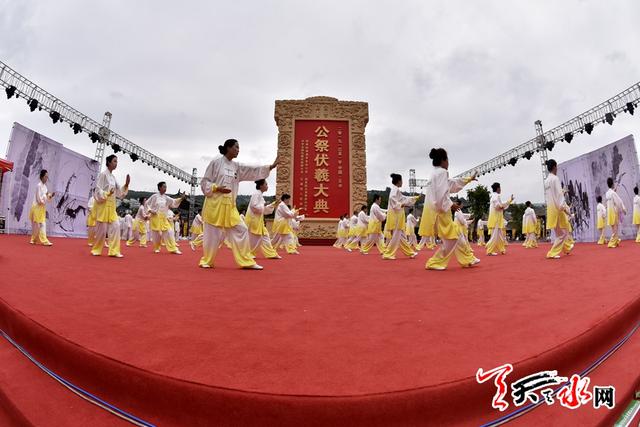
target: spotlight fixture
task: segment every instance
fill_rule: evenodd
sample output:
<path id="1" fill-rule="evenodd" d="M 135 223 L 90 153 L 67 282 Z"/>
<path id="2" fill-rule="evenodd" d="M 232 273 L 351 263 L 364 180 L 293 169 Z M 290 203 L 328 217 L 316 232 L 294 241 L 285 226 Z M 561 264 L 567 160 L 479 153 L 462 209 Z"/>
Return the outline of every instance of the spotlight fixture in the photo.
<path id="1" fill-rule="evenodd" d="M 32 98 L 32 99 L 29 100 L 28 104 L 31 112 L 34 112 L 38 106 L 38 102 L 37 100 Z"/>
<path id="2" fill-rule="evenodd" d="M 121 147 L 117 144 L 112 144 L 112 149 L 114 153 L 117 153 L 121 151 Z"/>
<path id="3" fill-rule="evenodd" d="M 137 161 L 139 157 L 138 156 L 137 154 L 133 153 L 132 154 L 131 152 L 130 157 L 133 162 Z"/>
<path id="4" fill-rule="evenodd" d="M 91 132 L 89 136 L 90 140 L 91 138 L 92 143 L 95 143 L 100 140 L 100 136 L 96 133 L 95 132 Z"/>
<path id="5" fill-rule="evenodd" d="M 584 129 L 589 135 L 591 134 L 594 128 L 594 125 L 591 123 L 587 123 L 586 125 L 585 123 Z"/>
<path id="6" fill-rule="evenodd" d="M 515 166 L 517 162 L 517 158 L 516 157 L 512 157 L 508 162 L 511 166 Z"/>
<path id="7" fill-rule="evenodd" d="M 606 113 L 605 116 L 605 120 L 609 125 L 613 125 L 612 124 L 614 120 L 614 116 L 613 113 Z"/>
<path id="8" fill-rule="evenodd" d="M 626 104 L 626 108 L 629 113 L 629 114 L 634 115 L 634 112 L 635 108 L 633 103 L 630 102 Z"/>
<path id="9" fill-rule="evenodd" d="M 529 151 L 525 152 L 523 156 L 528 160 L 530 160 L 533 155 L 533 152 L 532 151 Z"/>
<path id="10" fill-rule="evenodd" d="M 17 89 L 15 86 L 10 86 L 5 89 L 5 90 L 7 97 L 7 99 L 9 99 L 13 97 Z"/>
<path id="11" fill-rule="evenodd" d="M 552 151 L 555 145 L 555 143 L 551 140 L 549 141 L 547 141 L 544 146 L 546 150 L 551 151 Z"/>
<path id="12" fill-rule="evenodd" d="M 75 123 L 73 125 L 73 130 L 74 134 L 77 134 L 81 132 L 82 130 L 81 124 Z"/>
<path id="13" fill-rule="evenodd" d="M 51 111 L 49 115 L 55 125 L 61 118 L 60 113 L 59 113 L 56 111 Z"/>
<path id="14" fill-rule="evenodd" d="M 565 132 L 564 139 L 567 143 L 571 143 L 571 142 L 573 138 L 573 134 L 570 132 L 566 133 Z"/>

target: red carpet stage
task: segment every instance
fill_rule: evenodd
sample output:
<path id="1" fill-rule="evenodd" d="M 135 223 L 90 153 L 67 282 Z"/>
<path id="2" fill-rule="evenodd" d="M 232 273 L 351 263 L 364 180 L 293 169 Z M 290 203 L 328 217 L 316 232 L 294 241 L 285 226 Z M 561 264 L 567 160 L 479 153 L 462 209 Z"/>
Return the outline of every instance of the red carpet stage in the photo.
<path id="1" fill-rule="evenodd" d="M 488 370 L 509 362 L 515 366 L 508 383 L 537 371 L 557 370 L 563 377 L 582 372 L 622 341 L 620 348 L 588 375 L 592 385 L 616 385 L 616 409 L 585 407 L 574 410 L 543 404 L 515 419 L 510 425 L 610 425 L 628 404 L 640 383 L 640 332 L 630 335 L 640 320 L 640 245 L 628 241 L 615 250 L 588 244 L 578 245 L 571 256 L 558 260 L 545 260 L 546 244 L 534 251 L 511 245 L 507 256 L 487 257 L 478 249 L 482 263 L 476 268 L 462 270 L 454 261 L 446 272 L 424 271 L 428 250 L 413 260 L 384 261 L 374 255 L 364 256 L 327 247 L 303 247 L 301 256 L 286 256 L 281 260 L 261 260 L 264 271 L 237 270 L 227 249 L 223 250 L 215 270 L 197 269 L 198 256 L 182 243 L 183 256 L 151 253 L 151 249 L 122 248 L 126 258 L 91 257 L 84 240 L 52 239 L 53 248 L 29 246 L 27 236 L 0 236 L 0 329 L 29 355 L 64 381 L 140 419 L 140 425 L 177 426 L 298 426 L 481 425 L 521 409 L 511 404 L 504 413 L 491 408 L 493 380 L 479 385 L 474 377 L 479 367 Z M 0 425 L 128 425 L 124 421 L 77 396 L 40 369 L 6 339 L 0 339 Z"/>

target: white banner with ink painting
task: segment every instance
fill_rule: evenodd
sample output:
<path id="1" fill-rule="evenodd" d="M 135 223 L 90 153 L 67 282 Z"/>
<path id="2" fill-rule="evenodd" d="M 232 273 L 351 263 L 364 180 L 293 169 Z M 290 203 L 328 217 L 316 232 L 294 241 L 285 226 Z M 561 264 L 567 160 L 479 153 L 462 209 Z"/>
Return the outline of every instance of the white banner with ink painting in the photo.
<path id="1" fill-rule="evenodd" d="M 0 199 L 0 208 L 5 219 L 5 229 L 8 234 L 31 234 L 31 226 L 29 213 L 34 197 L 41 169 L 47 169 L 49 177 L 47 187 L 50 192 L 55 192 L 55 196 L 47 205 L 47 234 L 51 236 L 82 237 L 86 236 L 86 220 L 88 212 L 87 203 L 99 171 L 99 166 L 96 161 L 66 148 L 61 144 L 43 135 L 37 133 L 15 122 L 11 134 L 6 158 L 15 163 L 13 172 L 5 174 Z"/>
<path id="2" fill-rule="evenodd" d="M 634 239 L 636 235 L 635 228 L 632 224 L 633 199 L 634 195 L 633 188 L 640 183 L 640 174 L 638 162 L 638 157 L 633 134 L 601 148 L 558 165 L 558 174 L 563 186 L 567 190 L 566 199 L 570 205 L 572 217 L 571 222 L 574 229 L 574 236 L 577 241 L 588 242 L 597 241 L 596 216 L 597 196 L 601 196 L 606 207 L 607 177 L 613 177 L 617 192 L 623 201 L 628 213 L 621 218 L 620 234 L 622 239 Z M 610 237 L 610 228 L 606 226 L 605 237 Z"/>

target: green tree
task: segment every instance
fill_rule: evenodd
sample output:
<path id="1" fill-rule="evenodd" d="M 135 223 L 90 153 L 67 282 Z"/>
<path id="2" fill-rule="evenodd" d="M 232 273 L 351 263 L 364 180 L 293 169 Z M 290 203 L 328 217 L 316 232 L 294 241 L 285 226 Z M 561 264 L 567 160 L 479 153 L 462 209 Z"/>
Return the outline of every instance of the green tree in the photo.
<path id="1" fill-rule="evenodd" d="M 477 223 L 478 221 L 488 215 L 490 198 L 490 194 L 486 186 L 482 185 L 479 185 L 472 190 L 467 190 L 467 204 L 474 219 L 472 229 L 472 234 L 474 239 L 478 237 L 476 235 Z"/>

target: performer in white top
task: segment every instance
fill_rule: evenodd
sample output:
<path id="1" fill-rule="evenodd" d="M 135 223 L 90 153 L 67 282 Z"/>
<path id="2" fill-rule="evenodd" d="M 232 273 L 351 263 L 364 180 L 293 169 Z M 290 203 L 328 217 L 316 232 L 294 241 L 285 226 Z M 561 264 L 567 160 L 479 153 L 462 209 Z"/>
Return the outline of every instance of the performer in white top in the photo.
<path id="1" fill-rule="evenodd" d="M 138 239 L 140 247 L 147 247 L 147 234 L 146 223 L 150 216 L 147 211 L 145 206 L 146 200 L 143 196 L 139 200 L 140 205 L 138 209 L 132 225 L 132 230 L 131 237 L 126 243 L 127 246 L 132 246 Z"/>
<path id="2" fill-rule="evenodd" d="M 454 222 L 458 227 L 460 235 L 459 240 L 460 245 L 461 243 L 461 250 L 466 254 L 465 259 L 469 259 L 473 258 L 472 264 L 476 264 L 481 261 L 476 257 L 470 244 L 468 239 L 469 231 L 469 225 L 472 224 L 473 220 L 468 214 L 463 213 L 462 209 L 460 209 L 455 211 L 454 216 Z M 464 184 L 464 181 L 459 181 L 463 184 Z M 459 204 L 459 200 L 455 202 Z"/>
<path id="3" fill-rule="evenodd" d="M 192 222 L 190 232 L 190 246 L 193 251 L 195 251 L 195 248 L 202 245 L 203 239 L 203 226 L 204 226 L 201 214 L 197 213 Z"/>
<path id="4" fill-rule="evenodd" d="M 406 218 L 406 228 L 405 232 L 407 236 L 407 240 L 410 245 L 415 249 L 417 249 L 418 245 L 415 229 L 419 222 L 420 218 L 416 218 L 413 214 L 413 208 L 410 208 L 408 214 Z"/>
<path id="5" fill-rule="evenodd" d="M 32 224 L 32 236 L 31 234 L 30 244 L 40 244 L 46 246 L 52 246 L 46 235 L 46 203 L 53 199 L 54 193 L 49 193 L 46 184 L 48 180 L 48 172 L 44 169 L 40 171 L 39 178 L 30 210 L 29 217 Z"/>
<path id="6" fill-rule="evenodd" d="M 491 236 L 486 246 L 486 254 L 493 256 L 506 253 L 506 240 L 505 227 L 504 212 L 513 201 L 513 194 L 506 202 L 502 202 L 501 197 L 501 185 L 497 182 L 491 185 L 493 192 L 491 196 L 488 223 L 488 228 Z"/>
<path id="7" fill-rule="evenodd" d="M 636 243 L 640 243 L 640 198 L 638 185 L 634 187 L 633 210 L 633 218 L 632 222 L 637 228 L 637 233 L 635 241 Z"/>
<path id="8" fill-rule="evenodd" d="M 265 258 L 274 259 L 279 259 L 281 258 L 273 247 L 271 241 L 270 236 L 264 222 L 264 215 L 268 215 L 274 212 L 276 201 L 267 205 L 263 195 L 268 189 L 268 184 L 265 179 L 255 180 L 256 190 L 250 199 L 245 218 L 245 222 L 248 228 L 251 253 L 254 258 L 259 248 Z"/>
<path id="9" fill-rule="evenodd" d="M 120 230 L 116 208 L 116 198 L 124 198 L 127 194 L 130 181 L 129 175 L 126 176 L 125 185 L 121 187 L 112 172 L 117 168 L 118 159 L 114 154 L 106 157 L 106 164 L 107 168 L 98 175 L 94 192 L 97 225 L 96 226 L 96 239 L 91 251 L 92 255 L 96 256 L 100 256 L 105 245 L 105 241 L 107 234 L 109 239 L 108 246 L 108 256 L 120 258 L 124 256 L 120 253 Z"/>
<path id="10" fill-rule="evenodd" d="M 525 201 L 526 208 L 523 215 L 522 224 L 522 232 L 525 237 L 525 240 L 523 244 L 524 248 L 534 248 L 538 247 L 538 244 L 536 236 L 536 228 L 537 218 L 535 212 L 531 206 L 531 201 Z"/>
<path id="11" fill-rule="evenodd" d="M 607 242 L 605 236 L 605 227 L 607 220 L 607 211 L 605 207 L 602 202 L 602 196 L 597 196 L 596 201 L 597 199 L 597 205 L 596 214 L 597 218 L 596 223 L 596 227 L 599 232 L 599 238 L 597 244 L 599 245 L 603 245 Z"/>
<path id="12" fill-rule="evenodd" d="M 409 206 L 413 206 L 420 196 L 416 196 L 410 197 L 403 195 L 400 189 L 402 185 L 402 176 L 398 174 L 391 174 L 392 184 L 390 191 L 388 204 L 387 215 L 385 226 L 385 232 L 391 233 L 391 237 L 386 247 L 382 257 L 386 260 L 393 260 L 399 247 L 405 255 L 411 258 L 415 258 L 417 254 L 407 240 L 405 232 L 406 228 L 406 222 L 404 207 Z"/>
<path id="13" fill-rule="evenodd" d="M 349 221 L 348 236 L 347 241 L 344 247 L 349 253 L 354 249 L 358 249 L 358 245 L 357 242 L 361 234 L 361 228 L 358 227 L 358 215 L 359 213 L 357 209 L 355 209 L 352 216 L 350 217 Z"/>
<path id="14" fill-rule="evenodd" d="M 342 214 L 337 224 L 336 237 L 336 241 L 333 245 L 333 247 L 338 248 L 342 248 L 346 240 L 346 236 L 344 234 L 344 228 L 343 221 L 344 217 Z"/>
<path id="15" fill-rule="evenodd" d="M 479 219 L 477 223 L 477 227 L 476 230 L 478 238 L 477 244 L 480 246 L 485 246 L 485 229 L 487 222 L 487 221 L 480 219 Z"/>
<path id="16" fill-rule="evenodd" d="M 612 234 L 608 244 L 608 248 L 614 248 L 620 245 L 621 240 L 619 236 L 619 226 L 621 221 L 620 217 L 622 213 L 626 214 L 627 212 L 626 208 L 622 200 L 618 195 L 614 188 L 614 180 L 611 178 L 607 178 L 608 189 L 605 196 L 607 203 L 607 214 L 608 224 L 612 230 Z"/>
<path id="17" fill-rule="evenodd" d="M 460 204 L 451 202 L 450 193 L 457 193 L 467 184 L 475 179 L 475 174 L 471 177 L 450 179 L 448 172 L 449 161 L 446 150 L 439 148 L 430 150 L 429 156 L 434 167 L 430 180 L 430 189 L 427 193 L 427 199 L 424 204 L 432 207 L 436 213 L 434 227 L 437 234 L 442 240 L 441 246 L 427 262 L 425 268 L 433 270 L 445 270 L 452 254 L 455 254 L 458 263 L 464 267 L 470 267 L 480 262 L 474 255 L 463 234 L 464 230 L 453 222 L 451 213 L 460 210 Z M 460 219 L 466 221 L 464 216 Z"/>
<path id="18" fill-rule="evenodd" d="M 277 207 L 274 217 L 274 221 L 272 225 L 272 232 L 273 236 L 271 240 L 273 246 L 276 250 L 280 247 L 284 247 L 288 254 L 299 254 L 296 247 L 291 224 L 291 219 L 295 219 L 298 214 L 298 210 L 291 210 L 288 205 L 292 197 L 288 194 L 282 194 L 280 202 Z"/>
<path id="19" fill-rule="evenodd" d="M 351 226 L 350 228 L 352 237 L 351 237 L 349 242 L 346 246 L 346 249 L 350 252 L 353 250 L 358 250 L 361 244 L 365 242 L 367 235 L 369 221 L 369 217 L 367 214 L 367 205 L 362 205 L 358 211 L 358 209 L 354 210 L 354 216 L 351 217 Z"/>
<path id="20" fill-rule="evenodd" d="M 380 194 L 375 194 L 373 200 L 373 202 L 370 209 L 369 220 L 367 231 L 367 240 L 361 244 L 361 251 L 364 253 L 368 253 L 375 244 L 380 254 L 384 254 L 386 246 L 383 233 L 382 232 L 382 224 L 385 220 L 387 215 L 387 210 L 380 208 L 379 203 L 380 205 L 382 199 Z"/>
<path id="21" fill-rule="evenodd" d="M 420 221 L 418 234 L 421 238 L 416 249 L 421 250 L 425 247 L 432 250 L 436 248 L 436 238 L 434 226 L 436 214 L 434 206 L 430 206 L 426 202 L 423 207 L 422 215 Z M 425 201 L 429 199 L 427 194 L 431 189 L 431 183 L 428 182 L 423 188 L 423 193 L 425 197 Z"/>
<path id="22" fill-rule="evenodd" d="M 157 184 L 158 192 L 152 195 L 147 202 L 147 210 L 150 216 L 154 253 L 160 253 L 161 242 L 164 242 L 166 249 L 171 253 L 181 255 L 180 250 L 176 247 L 175 236 L 173 232 L 173 227 L 169 219 L 172 215 L 171 208 L 178 208 L 186 196 L 182 193 L 179 198 L 174 199 L 166 194 L 167 187 L 166 182 L 162 181 Z"/>
<path id="23" fill-rule="evenodd" d="M 294 246 L 297 248 L 301 246 L 302 246 L 299 241 L 298 236 L 299 231 L 300 231 L 302 221 L 305 219 L 305 215 L 297 215 L 295 218 L 291 219 L 291 225 L 293 233 Z"/>
<path id="24" fill-rule="evenodd" d="M 569 254 L 573 246 L 564 247 L 571 229 L 569 221 L 569 207 L 566 202 L 564 192 L 560 180 L 557 176 L 557 162 L 550 158 L 547 162 L 547 167 L 549 174 L 544 183 L 545 191 L 545 197 L 547 205 L 547 230 L 554 230 L 556 238 L 552 247 L 546 255 L 547 259 L 558 259 L 564 248 L 566 254 Z"/>
<path id="25" fill-rule="evenodd" d="M 94 207 L 95 200 L 92 194 L 88 199 L 87 228 L 88 245 L 93 246 L 95 239 L 96 215 Z M 93 194 L 93 191 L 90 192 Z"/>
<path id="26" fill-rule="evenodd" d="M 130 211 L 127 211 L 124 217 L 125 229 L 125 233 L 122 237 L 122 239 L 127 241 L 131 239 L 133 235 L 133 218 L 130 213 Z"/>
<path id="27" fill-rule="evenodd" d="M 251 253 L 247 226 L 241 220 L 236 204 L 239 181 L 253 181 L 267 178 L 271 170 L 277 166 L 277 158 L 271 165 L 257 166 L 249 166 L 233 161 L 239 154 L 239 143 L 234 139 L 228 139 L 223 145 L 218 147 L 222 156 L 211 161 L 201 182 L 202 191 L 206 197 L 202 213 L 204 224 L 203 256 L 200 261 L 199 265 L 204 268 L 213 267 L 214 260 L 220 245 L 226 238 L 229 242 L 236 262 L 240 267 L 261 270 L 261 266 L 257 265 Z"/>

